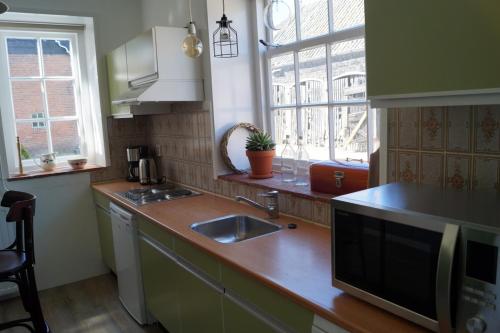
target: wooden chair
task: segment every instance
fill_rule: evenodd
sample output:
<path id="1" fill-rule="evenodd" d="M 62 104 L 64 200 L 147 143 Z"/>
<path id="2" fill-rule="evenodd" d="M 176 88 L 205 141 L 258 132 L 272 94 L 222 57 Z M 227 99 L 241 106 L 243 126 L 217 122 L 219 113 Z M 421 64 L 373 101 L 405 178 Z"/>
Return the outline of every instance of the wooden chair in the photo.
<path id="1" fill-rule="evenodd" d="M 16 222 L 16 236 L 14 242 L 4 250 L 0 250 L 0 282 L 12 282 L 17 284 L 25 311 L 29 313 L 29 317 L 24 319 L 20 319 L 4 323 L 0 323 L 0 331 L 15 327 L 23 327 L 32 332 L 39 333 L 46 333 L 50 332 L 49 328 L 44 319 L 40 303 L 35 279 L 34 268 L 35 259 L 34 254 L 33 231 L 33 219 L 35 211 L 35 205 L 36 197 L 28 193 L 13 191 L 8 191 L 4 195 L 1 201 L 0 205 L 4 207 L 10 207 L 6 218 L 6 222 Z M 32 326 L 28 324 L 31 322 Z"/>

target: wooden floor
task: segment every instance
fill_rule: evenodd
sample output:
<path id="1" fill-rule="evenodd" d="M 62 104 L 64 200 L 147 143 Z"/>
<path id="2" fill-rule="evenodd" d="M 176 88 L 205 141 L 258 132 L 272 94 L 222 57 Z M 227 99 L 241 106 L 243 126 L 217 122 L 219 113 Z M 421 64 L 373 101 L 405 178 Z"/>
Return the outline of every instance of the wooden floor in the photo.
<path id="1" fill-rule="evenodd" d="M 134 332 L 162 333 L 167 332 L 159 327 L 141 328 L 128 314 L 121 305 L 118 299 L 116 280 L 113 275 L 104 275 L 99 277 L 86 280 L 72 284 L 40 292 L 41 303 L 45 318 L 53 333 L 77 333 L 81 332 L 96 333 Z M 19 298 L 0 303 L 0 322 L 21 318 L 26 316 Z M 27 333 L 27 329 L 19 328 L 2 332 L 17 333 Z"/>

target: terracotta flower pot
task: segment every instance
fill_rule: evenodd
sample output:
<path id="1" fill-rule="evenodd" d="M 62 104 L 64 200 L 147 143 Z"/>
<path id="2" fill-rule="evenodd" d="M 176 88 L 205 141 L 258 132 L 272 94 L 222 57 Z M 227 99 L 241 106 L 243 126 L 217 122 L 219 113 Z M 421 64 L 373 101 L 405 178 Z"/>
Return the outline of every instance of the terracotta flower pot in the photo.
<path id="1" fill-rule="evenodd" d="M 251 151 L 247 150 L 246 154 L 250 162 L 251 168 L 250 178 L 260 179 L 271 178 L 273 177 L 272 170 L 272 164 L 273 158 L 276 154 L 275 150 L 265 151 Z"/>

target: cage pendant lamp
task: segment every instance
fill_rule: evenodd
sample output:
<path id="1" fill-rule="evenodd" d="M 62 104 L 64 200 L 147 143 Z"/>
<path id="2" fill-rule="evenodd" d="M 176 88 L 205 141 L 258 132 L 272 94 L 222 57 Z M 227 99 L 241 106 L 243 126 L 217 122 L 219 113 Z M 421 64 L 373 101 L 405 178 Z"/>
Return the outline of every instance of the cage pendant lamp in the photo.
<path id="1" fill-rule="evenodd" d="M 232 21 L 228 19 L 225 13 L 225 2 L 226 1 L 222 0 L 223 8 L 223 14 L 220 21 L 215 22 L 219 25 L 213 34 L 213 41 L 214 57 L 219 58 L 231 58 L 239 56 L 238 35 L 235 29 L 231 27 Z"/>

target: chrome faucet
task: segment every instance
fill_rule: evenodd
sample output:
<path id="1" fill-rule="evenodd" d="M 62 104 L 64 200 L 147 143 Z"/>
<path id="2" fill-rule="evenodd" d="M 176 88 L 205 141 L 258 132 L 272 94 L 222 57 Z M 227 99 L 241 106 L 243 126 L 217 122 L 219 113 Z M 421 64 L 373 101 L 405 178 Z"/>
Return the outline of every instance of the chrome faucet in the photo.
<path id="1" fill-rule="evenodd" d="M 279 218 L 279 191 L 269 191 L 271 192 L 259 193 L 258 196 L 267 198 L 267 206 L 262 205 L 254 201 L 242 196 L 236 196 L 235 199 L 237 202 L 243 201 L 256 208 L 266 211 L 271 219 Z"/>

